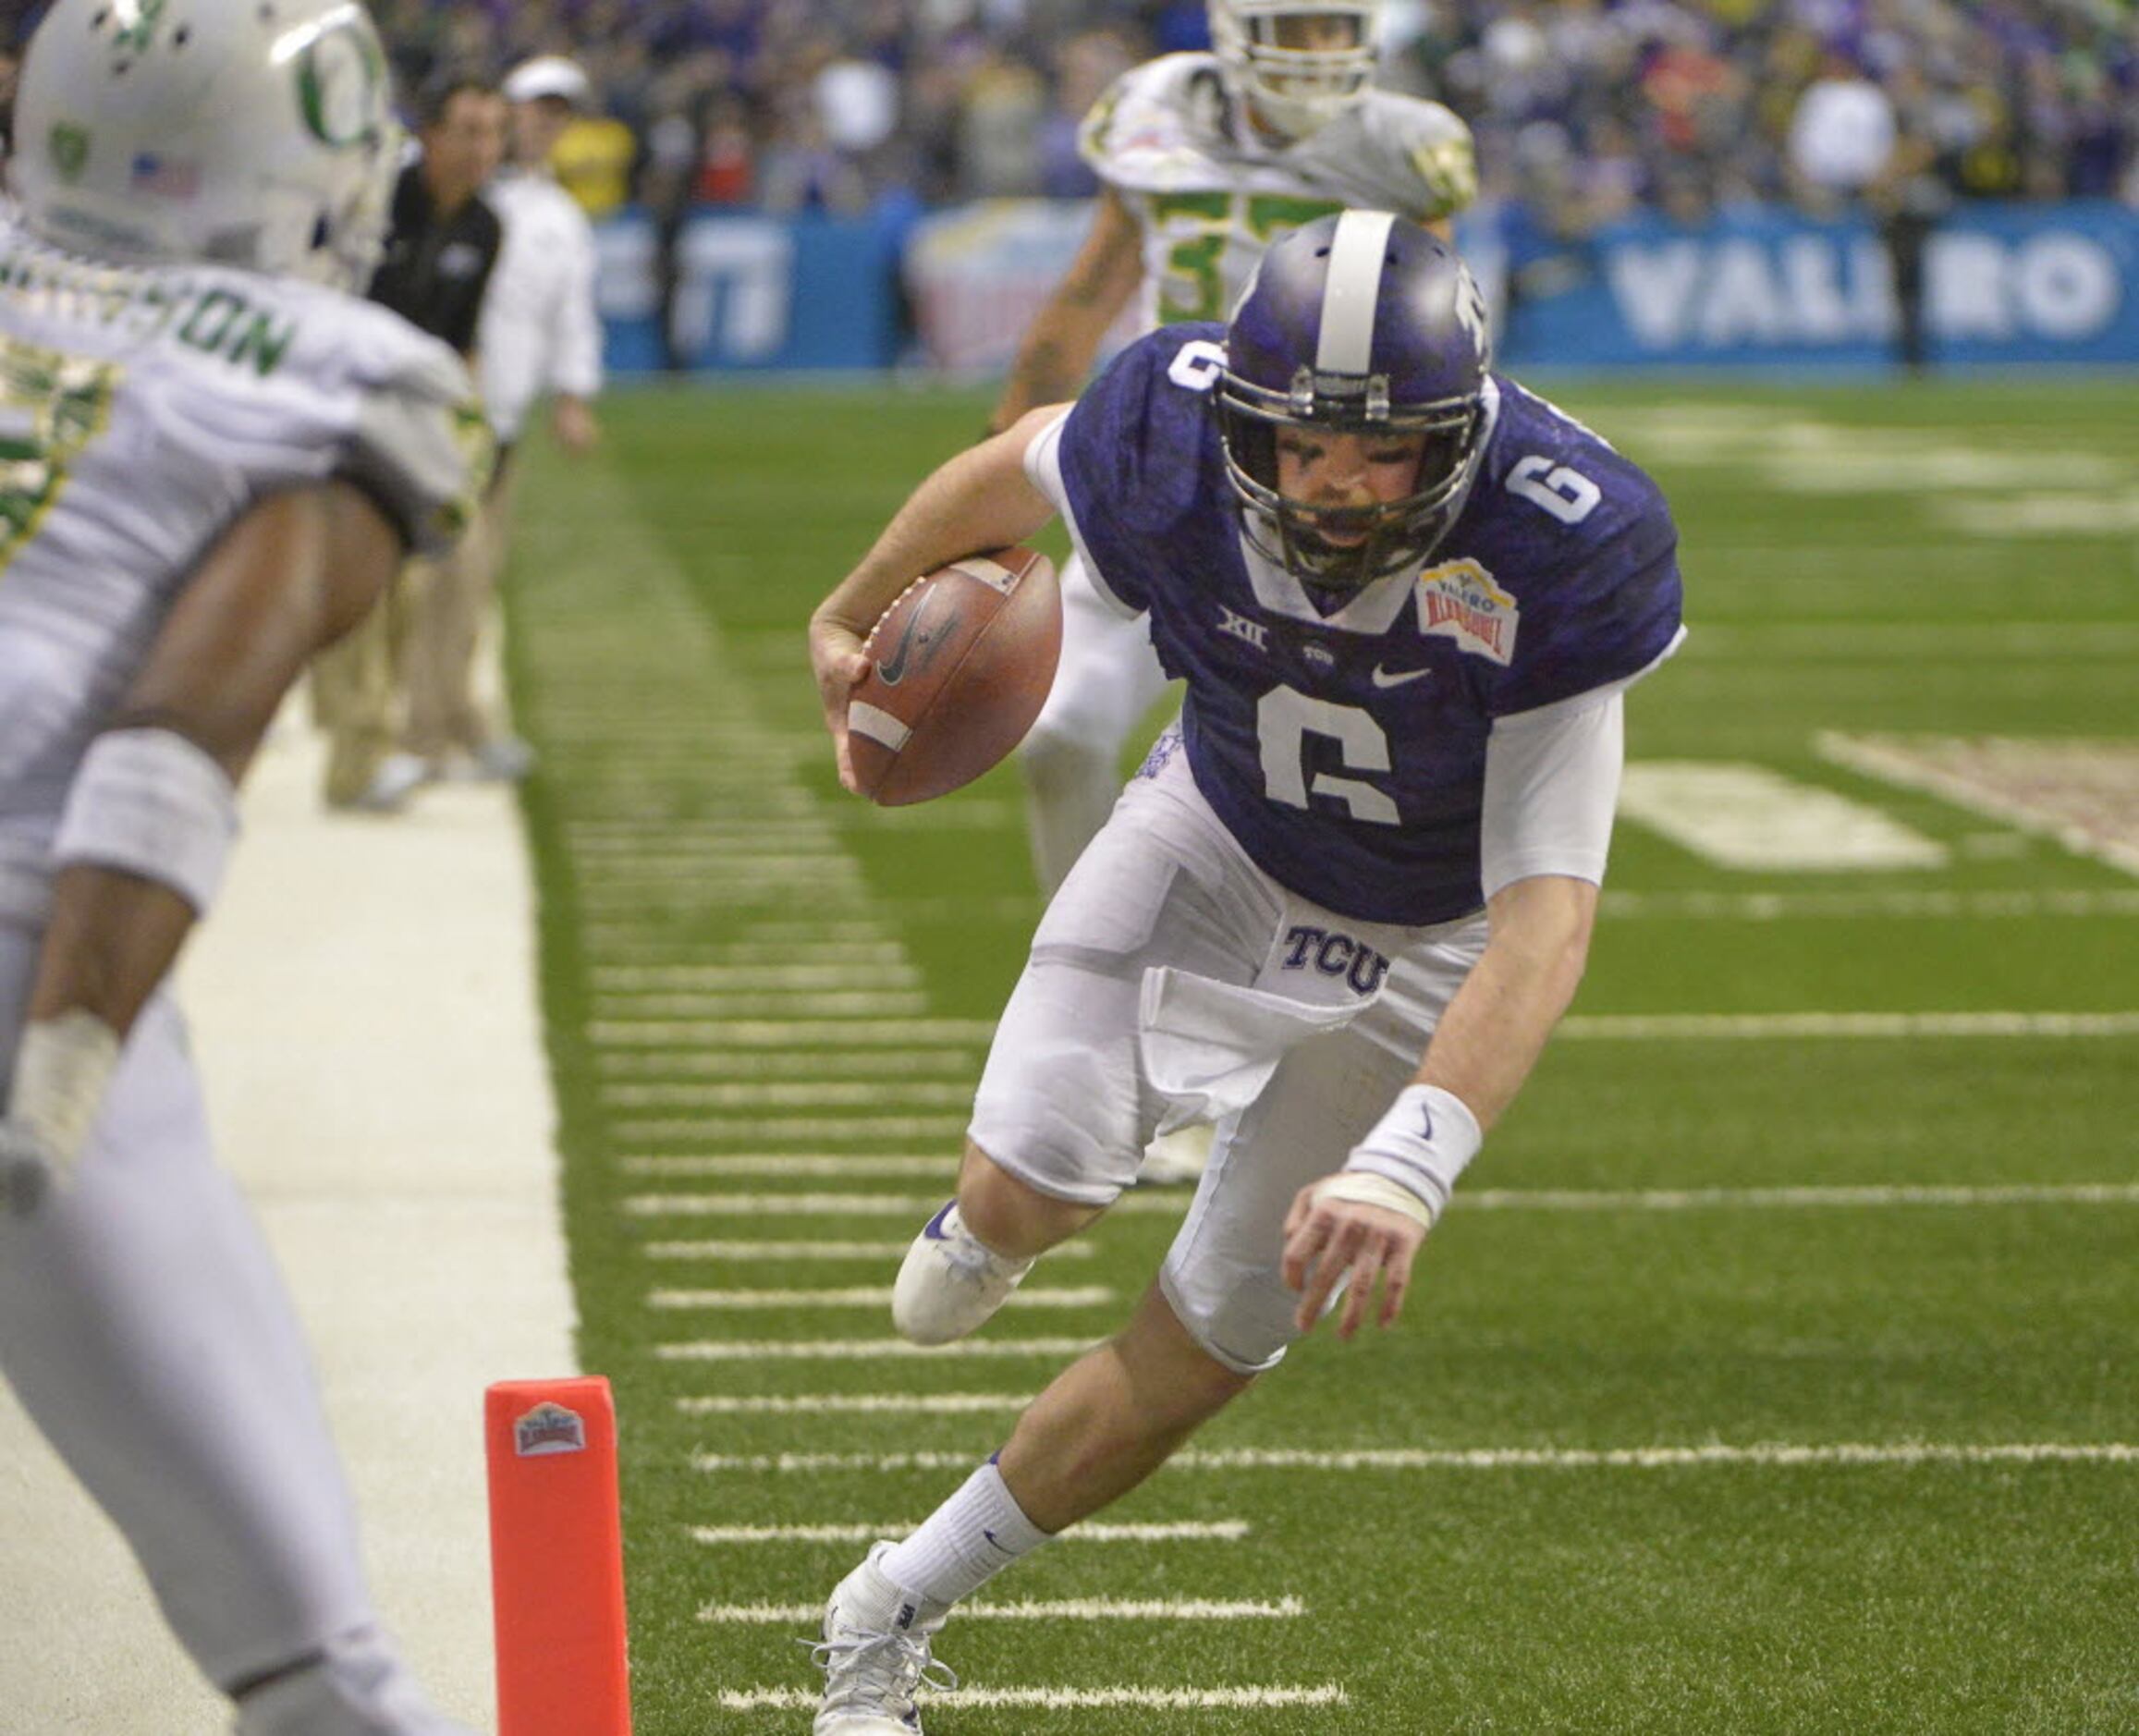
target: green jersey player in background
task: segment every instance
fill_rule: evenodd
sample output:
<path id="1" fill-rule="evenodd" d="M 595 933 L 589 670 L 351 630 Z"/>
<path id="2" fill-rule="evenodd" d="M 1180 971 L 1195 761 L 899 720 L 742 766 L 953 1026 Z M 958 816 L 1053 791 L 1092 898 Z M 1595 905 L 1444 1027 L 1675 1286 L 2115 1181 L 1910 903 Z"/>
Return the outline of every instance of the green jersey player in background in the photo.
<path id="1" fill-rule="evenodd" d="M 447 348 L 351 293 L 375 264 L 398 140 L 380 40 L 353 0 L 56 0 L 28 48 L 8 177 L 19 216 L 0 222 L 0 1368 L 51 1443 L 125 1535 L 175 1635 L 234 1706 L 239 1736 L 443 1736 L 461 1730 L 431 1705 L 377 1620 L 361 1569 L 349 1497 L 291 1305 L 256 1225 L 214 1158 L 183 1024 L 165 981 L 184 937 L 213 903 L 238 819 L 234 790 L 293 679 L 376 602 L 408 551 L 441 552 L 465 522 L 490 461 L 466 370 Z"/>
<path id="2" fill-rule="evenodd" d="M 1475 197 L 1476 172 L 1469 128 L 1446 106 L 1374 87 L 1380 0 L 1208 0 L 1213 52 L 1167 55 L 1126 72 L 1095 104 L 1082 128 L 1081 150 L 1103 183 L 1090 231 L 1076 259 L 1026 332 L 990 424 L 998 433 L 1032 409 L 1075 397 L 1110 329 L 1135 297 L 1141 328 L 1228 318 L 1265 249 L 1283 233 L 1347 207 L 1393 211 L 1450 240 L 1450 219 Z M 1047 702 L 1020 752 L 1036 877 L 1050 899 L 1108 815 L 1120 789 L 1119 756 L 1131 732 L 1167 686 L 1143 624 L 1106 609 L 1074 556 L 1061 572 L 1064 628 L 1060 664 Z M 1141 1178 L 1147 1182 L 1190 1181 L 1200 1170 L 1209 1131 L 1194 1127 L 1155 1143 Z"/>

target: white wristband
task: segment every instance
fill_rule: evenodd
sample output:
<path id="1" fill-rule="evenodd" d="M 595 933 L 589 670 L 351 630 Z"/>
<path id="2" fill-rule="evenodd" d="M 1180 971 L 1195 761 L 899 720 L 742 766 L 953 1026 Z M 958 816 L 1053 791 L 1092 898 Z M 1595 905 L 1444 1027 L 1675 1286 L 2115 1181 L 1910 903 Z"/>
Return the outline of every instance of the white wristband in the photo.
<path id="1" fill-rule="evenodd" d="M 92 741 L 75 777 L 51 854 L 55 867 L 78 862 L 121 870 L 171 887 L 200 914 L 208 909 L 221 882 L 238 824 L 235 787 L 219 764 L 202 748 L 168 728 L 139 727 L 104 732 Z"/>
<path id="2" fill-rule="evenodd" d="M 1482 1133 L 1474 1116 L 1461 1100 L 1438 1085 L 1414 1084 L 1404 1088 L 1379 1123 L 1350 1155 L 1343 1173 L 1377 1177 L 1399 1186 L 1424 1204 L 1430 1223 L 1445 1206 L 1458 1178 L 1481 1148 Z"/>
<path id="3" fill-rule="evenodd" d="M 17 1051 L 6 1108 L 7 1119 L 31 1134 L 65 1174 L 79 1161 L 117 1063 L 121 1043 L 116 1032 L 94 1014 L 78 1007 L 55 1019 L 31 1021 L 24 1028 Z"/>

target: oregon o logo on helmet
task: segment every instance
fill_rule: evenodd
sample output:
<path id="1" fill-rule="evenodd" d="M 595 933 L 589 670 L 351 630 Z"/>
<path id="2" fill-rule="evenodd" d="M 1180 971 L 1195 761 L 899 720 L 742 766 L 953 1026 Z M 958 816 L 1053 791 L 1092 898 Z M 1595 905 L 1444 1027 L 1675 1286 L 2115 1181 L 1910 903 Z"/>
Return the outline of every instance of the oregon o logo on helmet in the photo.
<path id="1" fill-rule="evenodd" d="M 342 149 L 371 142 L 376 138 L 379 100 L 387 75 L 381 49 L 358 13 L 323 20 L 295 62 L 300 112 L 308 130 L 328 148 Z"/>

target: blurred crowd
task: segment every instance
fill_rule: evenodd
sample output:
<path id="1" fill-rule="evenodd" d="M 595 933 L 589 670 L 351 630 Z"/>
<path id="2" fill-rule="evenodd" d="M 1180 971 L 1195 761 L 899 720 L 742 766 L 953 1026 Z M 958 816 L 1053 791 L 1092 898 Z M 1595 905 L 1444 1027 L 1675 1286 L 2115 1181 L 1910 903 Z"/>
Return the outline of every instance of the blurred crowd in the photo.
<path id="1" fill-rule="evenodd" d="M 2139 14 L 2128 0 L 1392 0 L 1384 7 L 1385 81 L 1450 104 L 1477 132 L 1485 196 L 1522 200 L 1549 231 L 1578 234 L 1639 205 L 1694 217 L 1743 202 L 1790 200 L 1817 212 L 1848 201 L 2113 196 L 2139 203 Z M 1206 45 L 1204 6 L 1192 0 L 382 0 L 377 8 L 410 89 L 455 67 L 499 67 L 542 51 L 570 54 L 593 73 L 603 108 L 565 141 L 559 173 L 595 214 L 633 197 L 662 212 L 693 203 L 849 214 L 995 195 L 1079 196 L 1094 185 L 1074 147 L 1078 120 L 1118 71 L 1155 53 Z"/>
<path id="2" fill-rule="evenodd" d="M 1546 234 L 1575 237 L 1639 206 L 1693 218 L 1750 202 L 1790 201 L 1817 213 L 1860 200 L 1887 208 L 1981 198 L 2112 197 L 2139 206 L 2139 7 L 2131 0 L 1386 0 L 1384 82 L 1449 104 L 1477 133 L 1484 196 L 1519 202 Z M 1075 151 L 1078 121 L 1118 72 L 1156 53 L 1208 46 L 1202 0 L 375 0 L 374 8 L 410 92 L 456 72 L 496 73 L 536 54 L 568 54 L 592 73 L 597 102 L 559 146 L 558 175 L 593 216 L 633 200 L 670 217 L 693 205 L 858 214 L 997 195 L 1082 196 L 1095 184 Z"/>

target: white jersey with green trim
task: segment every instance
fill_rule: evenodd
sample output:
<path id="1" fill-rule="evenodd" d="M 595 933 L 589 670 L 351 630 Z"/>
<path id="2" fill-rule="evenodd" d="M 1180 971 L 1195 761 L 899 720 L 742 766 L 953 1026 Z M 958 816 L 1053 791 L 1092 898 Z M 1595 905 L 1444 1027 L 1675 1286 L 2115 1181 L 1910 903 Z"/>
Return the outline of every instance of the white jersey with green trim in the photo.
<path id="1" fill-rule="evenodd" d="M 381 307 L 314 284 L 207 266 L 119 269 L 59 253 L 0 221 L 0 920 L 39 921 L 46 900 L 47 849 L 82 754 L 132 683 L 177 596 L 213 542 L 259 499 L 289 488 L 344 476 L 367 490 L 417 549 L 445 548 L 466 522 L 488 468 L 488 435 L 465 368 L 453 351 Z"/>
<path id="2" fill-rule="evenodd" d="M 1478 185 L 1471 131 L 1461 118 L 1440 104 L 1376 88 L 1310 137 L 1296 141 L 1264 138 L 1227 92 L 1216 56 L 1198 53 L 1165 55 L 1124 73 L 1094 107 L 1082 126 L 1080 149 L 1097 175 L 1124 199 L 1139 225 L 1144 258 L 1140 312 L 1145 328 L 1188 320 L 1225 320 L 1264 251 L 1277 235 L 1346 207 L 1391 210 L 1423 224 L 1448 217 L 1473 202 Z"/>

